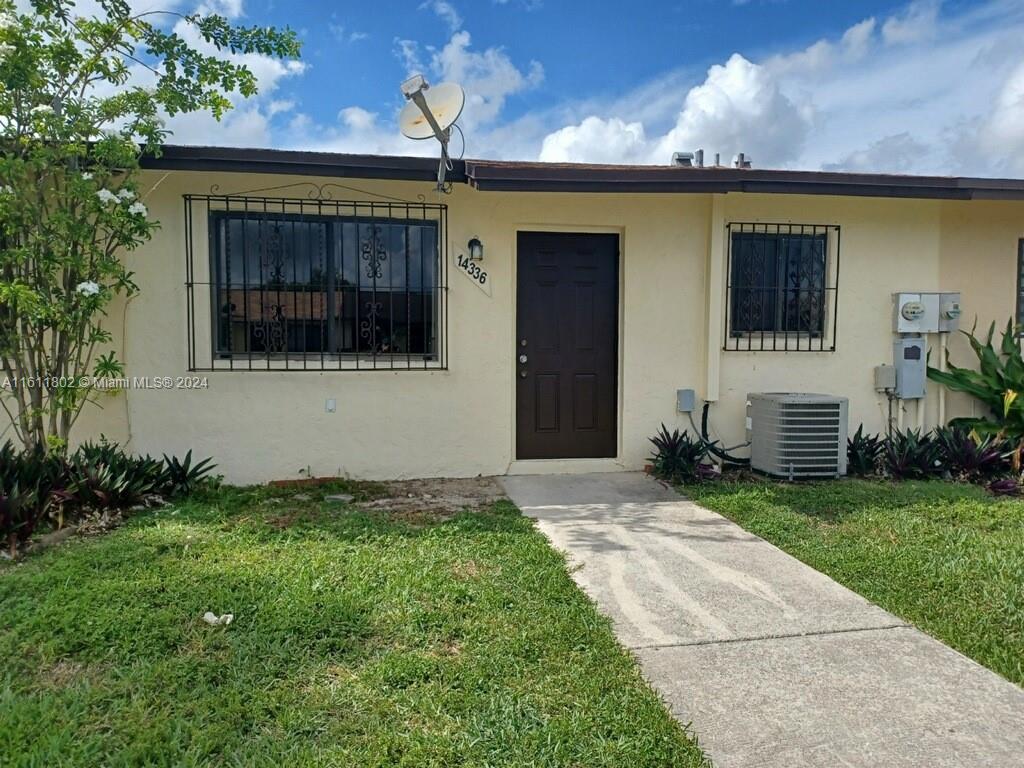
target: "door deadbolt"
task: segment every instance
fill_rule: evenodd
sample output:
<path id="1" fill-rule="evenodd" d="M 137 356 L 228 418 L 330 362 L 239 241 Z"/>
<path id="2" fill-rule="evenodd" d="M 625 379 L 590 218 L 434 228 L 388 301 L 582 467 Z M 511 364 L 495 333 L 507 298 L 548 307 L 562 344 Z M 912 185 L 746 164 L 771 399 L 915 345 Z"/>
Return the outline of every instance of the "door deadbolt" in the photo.
<path id="1" fill-rule="evenodd" d="M 523 354 L 521 354 L 518 359 L 520 364 L 524 364 L 528 361 L 527 355 Z"/>

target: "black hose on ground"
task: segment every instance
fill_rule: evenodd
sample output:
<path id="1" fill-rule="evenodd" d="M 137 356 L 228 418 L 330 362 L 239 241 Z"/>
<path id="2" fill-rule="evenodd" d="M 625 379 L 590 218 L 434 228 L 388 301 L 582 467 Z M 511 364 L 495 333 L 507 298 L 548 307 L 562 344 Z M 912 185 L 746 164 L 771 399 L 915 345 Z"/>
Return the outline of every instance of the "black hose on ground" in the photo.
<path id="1" fill-rule="evenodd" d="M 710 403 L 705 401 L 703 408 L 701 424 L 700 437 L 705 446 L 710 454 L 722 460 L 723 462 L 739 466 L 750 466 L 750 458 L 736 457 L 731 455 L 726 451 L 718 447 L 716 443 L 710 440 L 708 429 L 708 422 Z"/>

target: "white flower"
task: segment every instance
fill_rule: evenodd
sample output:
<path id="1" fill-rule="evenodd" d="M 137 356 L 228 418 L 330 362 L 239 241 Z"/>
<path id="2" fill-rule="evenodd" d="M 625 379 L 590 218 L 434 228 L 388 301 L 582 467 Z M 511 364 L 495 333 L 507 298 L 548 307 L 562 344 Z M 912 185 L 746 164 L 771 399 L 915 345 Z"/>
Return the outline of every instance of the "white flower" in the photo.
<path id="1" fill-rule="evenodd" d="M 52 114 L 54 110 L 52 106 L 44 104 L 40 104 L 35 106 L 30 109 L 30 114 L 35 115 L 48 114 Z"/>
<path id="2" fill-rule="evenodd" d="M 117 195 L 110 191 L 109 189 L 104 188 L 96 192 L 96 194 L 100 201 L 107 204 L 120 201 Z"/>
<path id="3" fill-rule="evenodd" d="M 15 50 L 14 46 L 6 43 L 2 43 L 4 44 L 0 44 L 0 58 L 10 56 Z"/>
<path id="4" fill-rule="evenodd" d="M 127 201 L 131 200 L 135 198 L 135 193 L 129 189 L 125 188 L 120 190 L 117 194 L 118 198 L 123 201 Z"/>
<path id="5" fill-rule="evenodd" d="M 89 172 L 85 172 L 81 174 L 81 178 L 84 180 L 90 180 L 93 178 L 93 174 Z"/>
<path id="6" fill-rule="evenodd" d="M 148 210 L 144 204 L 140 202 L 134 202 L 128 209 L 129 213 L 145 216 L 148 214 Z"/>
<path id="7" fill-rule="evenodd" d="M 77 285 L 76 292 L 85 296 L 93 296 L 99 293 L 100 287 L 96 282 L 90 281 L 83 281 Z"/>
<path id="8" fill-rule="evenodd" d="M 0 13 L 0 30 L 8 29 L 17 25 L 18 21 L 17 17 L 12 14 L 4 12 L 6 13 Z"/>
<path id="9" fill-rule="evenodd" d="M 13 189 L 9 186 L 5 185 L 0 187 L 0 195 L 4 195 L 13 194 Z"/>

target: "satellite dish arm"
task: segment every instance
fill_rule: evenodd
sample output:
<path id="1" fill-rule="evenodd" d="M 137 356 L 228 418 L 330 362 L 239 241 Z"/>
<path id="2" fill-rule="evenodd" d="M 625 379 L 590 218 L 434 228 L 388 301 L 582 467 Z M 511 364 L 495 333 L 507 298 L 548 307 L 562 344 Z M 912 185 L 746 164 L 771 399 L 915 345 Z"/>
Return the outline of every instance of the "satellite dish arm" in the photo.
<path id="1" fill-rule="evenodd" d="M 446 152 L 449 136 L 448 130 L 443 130 L 437 122 L 432 112 L 427 104 L 422 91 L 417 91 L 409 97 L 416 103 L 434 132 L 437 138 Z"/>

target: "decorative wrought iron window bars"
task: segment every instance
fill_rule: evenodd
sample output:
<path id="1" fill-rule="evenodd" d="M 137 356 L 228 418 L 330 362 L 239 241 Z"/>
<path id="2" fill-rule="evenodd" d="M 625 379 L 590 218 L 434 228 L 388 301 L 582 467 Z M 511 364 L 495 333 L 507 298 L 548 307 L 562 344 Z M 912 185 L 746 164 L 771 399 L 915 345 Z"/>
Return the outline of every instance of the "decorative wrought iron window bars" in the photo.
<path id="1" fill-rule="evenodd" d="M 726 333 L 722 348 L 728 351 L 796 351 L 829 352 L 836 350 L 839 267 L 840 263 L 840 227 L 836 225 L 808 225 L 785 223 L 728 223 L 727 228 L 727 249 Z"/>
<path id="2" fill-rule="evenodd" d="M 331 199 L 326 185 L 304 184 L 312 190 L 308 197 L 269 197 L 253 193 L 184 195 L 189 369 L 195 371 L 233 370 L 258 371 L 438 370 L 447 368 L 447 261 L 446 254 L 447 206 L 390 199 L 368 202 Z"/>

